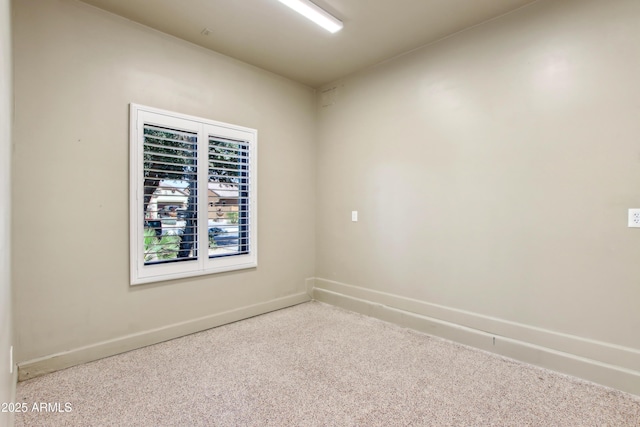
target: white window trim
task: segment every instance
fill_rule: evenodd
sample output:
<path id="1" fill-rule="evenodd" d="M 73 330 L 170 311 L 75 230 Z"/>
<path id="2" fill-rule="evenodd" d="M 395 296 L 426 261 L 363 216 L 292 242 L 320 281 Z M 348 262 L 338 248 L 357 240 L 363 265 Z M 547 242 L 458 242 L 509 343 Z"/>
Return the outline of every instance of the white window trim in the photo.
<path id="1" fill-rule="evenodd" d="M 135 285 L 257 267 L 258 236 L 257 219 L 257 130 L 202 118 L 168 111 L 132 103 L 130 107 L 130 271 L 131 285 Z M 143 164 L 143 149 L 144 133 L 143 128 L 145 123 L 154 123 L 165 127 L 172 126 L 179 129 L 192 130 L 198 132 L 198 158 L 208 158 L 208 136 L 213 135 L 224 138 L 243 140 L 249 142 L 249 253 L 211 258 L 202 248 L 208 248 L 208 227 L 207 223 L 208 191 L 200 191 L 198 205 L 198 239 L 200 246 L 197 260 L 162 264 L 144 265 L 144 210 L 142 201 L 144 180 L 142 172 Z M 198 188 L 208 189 L 207 174 L 200 172 L 204 169 L 199 164 Z"/>

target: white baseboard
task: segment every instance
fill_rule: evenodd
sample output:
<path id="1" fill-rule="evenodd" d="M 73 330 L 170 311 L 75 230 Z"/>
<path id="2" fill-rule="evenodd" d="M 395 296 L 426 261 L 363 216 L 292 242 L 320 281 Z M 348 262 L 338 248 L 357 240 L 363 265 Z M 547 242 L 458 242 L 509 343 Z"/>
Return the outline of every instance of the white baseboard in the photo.
<path id="1" fill-rule="evenodd" d="M 240 308 L 154 329 L 109 340 L 24 362 L 18 364 L 18 381 L 22 381 L 52 372 L 147 346 L 248 318 L 309 301 L 310 297 L 306 291 L 296 294 Z"/>
<path id="2" fill-rule="evenodd" d="M 373 317 L 494 353 L 584 379 L 640 396 L 640 350 L 553 331 L 426 302 L 319 278 L 306 280 L 314 299 Z"/>

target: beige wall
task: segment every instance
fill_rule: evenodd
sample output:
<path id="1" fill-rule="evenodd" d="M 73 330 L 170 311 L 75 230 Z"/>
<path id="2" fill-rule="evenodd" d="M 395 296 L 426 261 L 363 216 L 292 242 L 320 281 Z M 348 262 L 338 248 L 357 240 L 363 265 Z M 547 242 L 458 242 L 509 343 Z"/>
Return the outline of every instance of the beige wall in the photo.
<path id="1" fill-rule="evenodd" d="M 313 89 L 157 32 L 73 0 L 22 0 L 15 2 L 15 151 L 13 155 L 13 234 L 13 267 L 17 356 L 18 362 L 28 362 L 23 376 L 143 345 L 306 299 L 304 279 L 314 274 L 314 174 L 315 97 Z M 133 102 L 258 129 L 259 161 L 259 267 L 255 269 L 151 285 L 129 287 L 128 105 Z M 58 354 L 66 361 L 60 365 L 52 355 Z"/>
<path id="2" fill-rule="evenodd" d="M 12 397 L 15 381 L 9 370 L 9 353 L 12 342 L 12 313 L 10 267 L 10 199 L 11 195 L 10 178 L 11 129 L 12 125 L 12 101 L 11 76 L 12 72 L 11 57 L 11 9 L 9 0 L 0 0 L 0 403 L 12 401 Z M 0 425 L 9 425 L 9 414 L 0 412 Z"/>
<path id="3" fill-rule="evenodd" d="M 618 373 L 628 373 L 626 389 L 640 393 L 640 230 L 626 228 L 627 208 L 640 207 L 640 25 L 640 3 L 636 0 L 576 0 L 558 1 L 545 0 L 324 87 L 319 102 L 318 183 L 316 297 L 334 301 L 349 299 L 354 307 L 364 302 L 397 308 L 427 317 L 434 329 L 462 325 L 479 335 L 518 342 L 594 360 L 594 365 L 613 365 Z M 359 210 L 360 222 L 351 222 L 351 210 Z"/>

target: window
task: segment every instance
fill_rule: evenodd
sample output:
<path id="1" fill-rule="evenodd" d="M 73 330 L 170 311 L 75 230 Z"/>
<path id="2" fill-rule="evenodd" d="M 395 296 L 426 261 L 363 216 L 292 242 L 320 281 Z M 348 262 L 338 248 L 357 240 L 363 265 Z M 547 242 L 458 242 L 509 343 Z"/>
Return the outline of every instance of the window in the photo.
<path id="1" fill-rule="evenodd" d="M 255 130 L 142 106 L 131 103 L 130 166 L 130 200 L 131 284 L 138 284 L 253 267 L 257 266 L 256 143 L 258 134 Z"/>

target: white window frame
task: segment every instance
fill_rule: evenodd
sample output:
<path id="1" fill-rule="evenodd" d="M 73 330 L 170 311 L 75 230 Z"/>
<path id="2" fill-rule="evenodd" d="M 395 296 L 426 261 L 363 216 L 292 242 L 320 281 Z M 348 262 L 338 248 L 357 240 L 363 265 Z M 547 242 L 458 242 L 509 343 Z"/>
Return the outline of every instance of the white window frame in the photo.
<path id="1" fill-rule="evenodd" d="M 257 130 L 197 117 L 168 111 L 132 103 L 130 107 L 130 273 L 131 285 L 163 281 L 257 267 L 257 234 Z M 198 173 L 197 177 L 199 190 L 198 195 L 198 222 L 197 234 L 200 248 L 197 252 L 197 259 L 193 260 L 149 265 L 144 262 L 144 179 L 143 173 L 144 163 L 144 124 L 150 124 L 194 132 L 198 133 Z M 249 235 L 249 253 L 209 258 L 208 247 L 208 143 L 210 134 L 217 137 L 246 141 L 249 146 L 249 211 L 248 215 Z"/>

